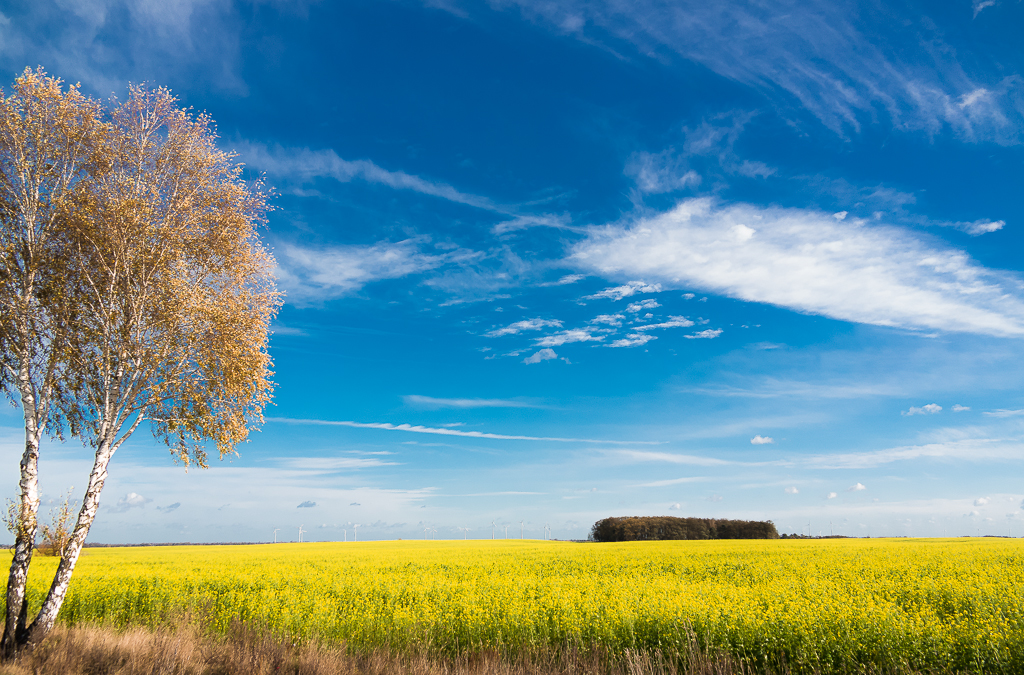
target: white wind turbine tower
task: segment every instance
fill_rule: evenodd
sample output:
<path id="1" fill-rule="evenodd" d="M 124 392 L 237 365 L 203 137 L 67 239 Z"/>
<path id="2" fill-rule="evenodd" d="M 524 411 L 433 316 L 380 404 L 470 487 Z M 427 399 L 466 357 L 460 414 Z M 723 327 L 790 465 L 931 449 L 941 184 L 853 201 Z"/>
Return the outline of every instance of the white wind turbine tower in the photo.
<path id="1" fill-rule="evenodd" d="M 435 535 L 437 531 L 437 530 L 432 528 L 431 531 L 431 539 L 432 541 L 435 539 Z"/>
<path id="2" fill-rule="evenodd" d="M 343 528 L 344 538 L 344 542 L 347 543 L 347 529 L 345 528 Z"/>
<path id="3" fill-rule="evenodd" d="M 359 524 L 355 524 L 354 526 L 353 524 L 354 536 L 354 540 L 356 543 L 358 539 L 357 536 L 357 529 L 360 525 Z"/>
<path id="4" fill-rule="evenodd" d="M 523 535 L 524 533 L 524 522 L 526 521 L 521 521 L 521 541 L 524 537 Z"/>
<path id="5" fill-rule="evenodd" d="M 509 525 L 506 524 L 504 527 L 505 531 L 505 538 L 507 541 L 507 532 Z"/>
<path id="6" fill-rule="evenodd" d="M 424 531 L 424 540 L 427 540 L 427 536 L 429 532 L 430 528 L 426 528 L 425 526 Z"/>
<path id="7" fill-rule="evenodd" d="M 305 531 L 303 529 L 303 525 L 300 525 L 298 529 L 298 542 L 302 544 L 302 536 Z"/>
<path id="8" fill-rule="evenodd" d="M 273 530 L 274 536 L 274 542 L 276 545 L 277 541 L 277 532 L 278 532 L 280 528 Z"/>
<path id="9" fill-rule="evenodd" d="M 492 519 L 492 540 L 496 539 L 495 538 L 495 530 L 496 526 L 494 521 Z"/>

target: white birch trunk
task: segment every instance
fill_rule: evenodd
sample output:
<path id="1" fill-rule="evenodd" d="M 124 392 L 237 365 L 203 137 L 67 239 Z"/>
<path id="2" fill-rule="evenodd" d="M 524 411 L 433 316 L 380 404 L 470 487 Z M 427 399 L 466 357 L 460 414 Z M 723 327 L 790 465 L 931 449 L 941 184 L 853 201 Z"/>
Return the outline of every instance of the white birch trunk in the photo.
<path id="1" fill-rule="evenodd" d="M 25 637 L 27 610 L 25 599 L 27 576 L 35 544 L 39 503 L 38 476 L 39 445 L 42 429 L 37 418 L 37 404 L 29 378 L 28 365 L 23 363 L 19 377 L 25 423 L 25 449 L 20 465 L 20 508 L 16 531 L 15 550 L 10 569 L 6 595 L 6 618 L 2 644 L 3 653 L 7 656 L 13 655 Z"/>
<path id="2" fill-rule="evenodd" d="M 93 467 L 76 524 L 54 577 L 53 581 L 39 613 L 28 629 L 26 646 L 30 649 L 41 642 L 52 628 L 68 591 L 73 572 L 89 531 L 97 513 L 100 495 L 107 477 L 107 467 L 115 449 L 109 441 L 103 441 L 97 450 Z"/>

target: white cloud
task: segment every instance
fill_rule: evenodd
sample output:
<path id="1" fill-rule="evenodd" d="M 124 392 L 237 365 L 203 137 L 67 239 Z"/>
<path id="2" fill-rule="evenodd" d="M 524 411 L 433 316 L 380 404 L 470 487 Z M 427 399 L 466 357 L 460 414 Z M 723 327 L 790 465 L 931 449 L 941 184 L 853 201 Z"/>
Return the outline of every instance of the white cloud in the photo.
<path id="1" fill-rule="evenodd" d="M 128 511 L 133 508 L 142 508 L 153 499 L 146 498 L 139 494 L 134 492 L 129 492 L 117 502 L 114 506 L 110 508 L 110 513 L 123 513 Z"/>
<path id="2" fill-rule="evenodd" d="M 873 224 L 852 217 L 839 222 L 826 213 L 807 209 L 763 207 L 746 204 L 723 206 L 708 198 L 685 200 L 669 212 L 635 222 L 630 226 L 613 225 L 591 228 L 587 238 L 574 246 L 570 259 L 578 266 L 606 276 L 644 276 L 668 288 L 697 287 L 746 301 L 766 303 L 847 321 L 905 328 L 966 332 L 1000 336 L 1024 336 L 1024 285 L 1015 277 L 977 265 L 963 252 L 944 247 L 933 240 L 902 228 Z"/>
<path id="3" fill-rule="evenodd" d="M 465 431 L 447 428 L 437 428 L 406 424 L 378 423 L 362 423 L 351 421 L 267 417 L 265 421 L 301 425 L 332 426 L 405 432 L 474 438 L 509 440 L 548 441 L 559 442 L 578 442 L 623 445 L 658 445 L 659 441 L 624 441 L 600 439 L 566 438 L 556 437 L 538 437 L 522 435 L 508 435 L 474 431 Z M 549 352 L 553 350 L 540 350 Z"/>
<path id="4" fill-rule="evenodd" d="M 484 334 L 487 337 L 496 337 L 517 334 L 523 331 L 530 330 L 539 330 L 546 327 L 561 327 L 562 322 L 557 320 L 551 320 L 536 318 L 516 322 L 502 328 L 492 330 Z"/>
<path id="5" fill-rule="evenodd" d="M 848 213 L 847 211 L 840 211 L 833 214 L 833 218 L 834 218 L 839 221 L 843 220 L 847 217 Z"/>
<path id="6" fill-rule="evenodd" d="M 774 439 L 771 437 L 764 437 L 760 435 L 754 435 L 756 436 L 750 439 L 750 443 L 755 445 L 772 444 L 774 443 Z"/>
<path id="7" fill-rule="evenodd" d="M 176 510 L 181 507 L 181 502 L 176 502 L 163 507 L 156 507 L 158 511 L 166 513 L 170 513 Z"/>
<path id="8" fill-rule="evenodd" d="M 1017 416 L 1024 415 L 1024 409 L 998 409 L 996 410 L 983 412 L 982 414 L 989 417 L 1000 418 L 1014 417 Z"/>
<path id="9" fill-rule="evenodd" d="M 621 314 L 602 314 L 592 319 L 587 323 L 596 324 L 604 324 L 615 327 L 621 326 L 622 321 L 625 317 Z"/>
<path id="10" fill-rule="evenodd" d="M 1024 444 L 1018 441 L 980 438 L 970 438 L 959 440 L 914 446 L 904 446 L 875 451 L 811 456 L 801 460 L 799 464 L 821 469 L 857 469 L 872 468 L 895 462 L 923 459 L 950 460 L 964 460 L 976 462 L 984 462 L 996 460 L 1009 461 L 1024 461 Z"/>
<path id="11" fill-rule="evenodd" d="M 849 487 L 846 491 L 863 491 L 867 489 L 866 486 L 859 482 L 854 485 Z"/>
<path id="12" fill-rule="evenodd" d="M 988 504 L 990 500 L 987 498 L 983 497 L 975 499 L 974 502 L 974 506 L 984 506 Z"/>
<path id="13" fill-rule="evenodd" d="M 234 143 L 234 148 L 245 162 L 276 177 L 286 179 L 298 184 L 308 184 L 319 178 L 330 178 L 343 183 L 358 180 L 384 185 L 393 189 L 408 190 L 498 213 L 508 213 L 509 209 L 496 204 L 487 198 L 461 192 L 448 184 L 429 180 L 401 171 L 389 171 L 368 160 L 344 160 L 332 149 L 312 150 L 308 148 L 285 148 L 279 145 L 269 146 L 263 144 L 241 141 Z"/>
<path id="14" fill-rule="evenodd" d="M 713 339 L 719 337 L 723 333 L 723 329 L 707 329 L 694 334 L 683 336 L 688 339 Z"/>
<path id="15" fill-rule="evenodd" d="M 909 416 L 918 415 L 935 414 L 939 413 L 943 409 L 940 405 L 933 403 L 918 407 L 911 406 L 908 411 L 902 411 L 900 415 Z"/>
<path id="16" fill-rule="evenodd" d="M 299 504 L 298 504 L 296 508 L 313 508 L 317 506 L 317 503 L 314 501 L 305 501 Z"/>
<path id="17" fill-rule="evenodd" d="M 997 221 L 983 220 L 978 220 L 968 223 L 957 223 L 959 227 L 969 234 L 976 236 L 997 231 L 1005 226 L 1005 221 L 1001 220 Z"/>
<path id="18" fill-rule="evenodd" d="M 557 354 L 551 348 L 546 348 L 540 350 L 532 355 L 523 359 L 523 364 L 535 364 L 546 360 L 557 359 Z"/>
<path id="19" fill-rule="evenodd" d="M 388 461 L 375 457 L 289 457 L 281 461 L 283 466 L 303 471 L 324 472 L 334 472 L 386 466 L 398 466 L 398 462 Z"/>
<path id="20" fill-rule="evenodd" d="M 632 333 L 623 338 L 616 340 L 608 344 L 608 346 L 616 348 L 641 346 L 652 340 L 658 339 L 656 337 L 645 333 Z"/>
<path id="21" fill-rule="evenodd" d="M 492 228 L 492 234 L 500 235 L 515 231 L 536 227 L 549 227 L 557 229 L 572 229 L 570 217 L 566 214 L 559 215 L 553 214 L 530 214 L 526 215 L 517 215 L 510 220 L 497 223 Z M 495 208 L 496 212 L 503 212 L 505 208 Z M 561 283 L 573 283 L 573 281 L 567 281 Z M 552 285 L 562 285 L 560 282 Z"/>
<path id="22" fill-rule="evenodd" d="M 474 408 L 537 408 L 541 406 L 523 401 L 500 399 L 456 398 L 440 398 L 418 395 L 404 395 L 403 400 L 406 405 L 430 409 L 445 408 L 469 409 Z"/>
<path id="23" fill-rule="evenodd" d="M 624 174 L 633 178 L 639 191 L 646 194 L 654 194 L 670 192 L 698 186 L 701 182 L 701 177 L 695 171 L 687 169 L 685 160 L 675 154 L 671 148 L 656 154 L 645 152 L 634 152 L 625 163 Z"/>
<path id="24" fill-rule="evenodd" d="M 973 17 L 971 18 L 976 18 L 981 11 L 988 7 L 996 6 L 996 0 L 975 0 L 972 6 L 973 12 Z"/>
<path id="25" fill-rule="evenodd" d="M 829 492 L 826 498 L 827 499 L 834 499 L 838 497 L 837 493 L 835 492 Z"/>
<path id="26" fill-rule="evenodd" d="M 662 487 L 697 482 L 703 482 L 709 480 L 705 477 L 682 477 L 684 478 L 669 479 L 650 482 L 637 485 L 636 487 Z"/>
<path id="27" fill-rule="evenodd" d="M 682 506 L 678 503 L 674 503 L 669 506 L 669 510 L 680 510 Z"/>
<path id="28" fill-rule="evenodd" d="M 802 107 L 839 135 L 860 131 L 862 123 L 885 117 L 896 129 L 921 131 L 932 136 L 947 127 L 965 141 L 1017 142 L 1022 121 L 1016 77 L 981 84 L 964 68 L 959 51 L 946 41 L 958 27 L 928 18 L 921 22 L 918 9 L 890 7 L 884 12 L 866 13 L 855 3 L 828 3 L 802 4 L 797 12 L 787 5 L 740 2 L 722 3 L 596 0 L 506 0 L 500 5 L 516 4 L 528 19 L 545 21 L 558 32 L 571 34 L 592 45 L 606 42 L 609 36 L 632 44 L 640 54 L 663 60 L 666 49 L 696 62 L 725 77 L 762 92 L 781 108 Z M 881 21 L 887 26 L 907 24 L 915 37 L 908 41 L 905 32 L 881 30 Z M 658 169 L 650 169 L 652 187 L 661 186 Z M 978 89 L 993 90 L 990 96 L 969 100 Z M 988 6 L 992 0 L 974 0 L 975 13 Z"/>
<path id="29" fill-rule="evenodd" d="M 969 411 L 972 409 L 968 406 L 964 406 L 959 404 L 954 404 L 951 409 L 954 412 L 958 412 Z"/>
<path id="30" fill-rule="evenodd" d="M 625 311 L 636 313 L 646 309 L 652 309 L 661 307 L 660 303 L 653 299 L 647 299 L 637 302 L 631 303 L 627 306 Z"/>
<path id="31" fill-rule="evenodd" d="M 277 277 L 279 285 L 286 293 L 287 301 L 292 304 L 303 305 L 348 295 L 375 281 L 399 278 L 436 269 L 448 263 L 464 263 L 483 255 L 459 249 L 439 253 L 421 253 L 421 245 L 425 243 L 425 238 L 414 238 L 397 242 L 381 242 L 371 245 L 353 245 L 333 246 L 317 249 L 287 243 L 278 245 L 275 250 L 278 261 Z"/>
<path id="32" fill-rule="evenodd" d="M 630 450 L 615 451 L 616 455 L 635 462 L 660 462 L 699 466 L 724 466 L 736 464 L 736 462 L 714 458 L 661 452 Z"/>
<path id="33" fill-rule="evenodd" d="M 689 320 L 685 317 L 681 316 L 670 316 L 668 321 L 652 324 L 648 324 L 634 327 L 633 330 L 638 331 L 644 331 L 658 329 L 680 327 L 690 327 L 694 325 L 694 322 Z M 713 336 L 702 335 L 699 333 L 691 337 L 717 337 L 717 334 Z M 714 331 L 704 331 L 701 333 L 708 333 Z M 718 334 L 722 333 L 719 329 Z"/>
<path id="34" fill-rule="evenodd" d="M 620 300 L 638 293 L 656 293 L 662 290 L 661 284 L 648 284 L 642 281 L 631 281 L 621 286 L 609 288 L 592 295 L 583 297 L 586 299 L 605 299 Z"/>
<path id="35" fill-rule="evenodd" d="M 713 502 L 719 502 L 723 500 L 723 496 L 716 494 L 714 494 L 706 498 L 706 501 Z"/>
<path id="36" fill-rule="evenodd" d="M 573 284 L 585 278 L 585 275 L 579 274 L 571 274 L 563 276 L 557 280 L 552 282 L 547 282 L 539 284 L 539 286 L 544 287 L 567 285 Z"/>
<path id="37" fill-rule="evenodd" d="M 785 487 L 785 492 L 788 494 L 797 494 L 800 492 L 799 491 L 795 486 Z"/>
<path id="38" fill-rule="evenodd" d="M 537 345 L 547 347 L 558 346 L 569 343 L 593 341 L 601 341 L 605 337 L 601 335 L 593 335 L 589 331 L 582 329 L 570 329 L 542 337 L 535 340 Z"/>

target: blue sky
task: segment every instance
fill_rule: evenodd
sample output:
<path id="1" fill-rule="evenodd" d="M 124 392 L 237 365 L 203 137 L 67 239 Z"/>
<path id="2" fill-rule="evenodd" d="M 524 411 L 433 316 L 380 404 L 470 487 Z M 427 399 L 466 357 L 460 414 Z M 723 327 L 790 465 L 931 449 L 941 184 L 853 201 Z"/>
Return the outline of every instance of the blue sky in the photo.
<path id="1" fill-rule="evenodd" d="M 0 3 L 0 63 L 10 82 L 25 66 L 40 65 L 98 97 L 123 92 L 128 81 L 159 83 L 218 122 L 222 145 L 267 178 L 279 194 L 266 237 L 278 260 L 278 283 L 288 295 L 271 340 L 278 390 L 266 426 L 232 457 L 187 474 L 142 430 L 115 456 L 92 541 L 245 541 L 295 538 L 301 524 L 309 540 L 370 539 L 491 537 L 492 524 L 533 537 L 581 538 L 596 519 L 615 514 L 772 519 L 782 531 L 880 536 L 1024 533 L 1024 363 L 1024 294 L 1021 180 L 1024 170 L 1024 54 L 1018 45 L 1024 5 L 1012 1 L 728 3 L 564 0 L 281 2 L 32 1 Z M 86 481 L 91 454 L 74 443 L 48 446 L 42 463 L 44 502 Z M 22 434 L 18 409 L 0 412 L 0 448 L 12 497 Z"/>

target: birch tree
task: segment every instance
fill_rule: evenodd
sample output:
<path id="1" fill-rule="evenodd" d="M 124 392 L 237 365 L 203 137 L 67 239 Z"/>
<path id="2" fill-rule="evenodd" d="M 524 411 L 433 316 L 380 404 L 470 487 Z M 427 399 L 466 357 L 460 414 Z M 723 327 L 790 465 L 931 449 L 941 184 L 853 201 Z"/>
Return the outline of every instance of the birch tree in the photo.
<path id="1" fill-rule="evenodd" d="M 77 427 L 67 388 L 62 383 L 72 379 L 68 356 L 75 346 L 76 332 L 71 328 L 73 303 L 69 302 L 67 258 L 69 242 L 65 216 L 85 182 L 96 168 L 103 129 L 98 105 L 81 94 L 76 87 L 63 88 L 61 81 L 27 69 L 17 80 L 10 95 L 0 99 L 0 388 L 22 408 L 25 431 L 25 447 L 20 466 L 19 497 L 12 514 L 15 542 L 6 595 L 6 616 L 2 641 L 3 653 L 10 655 L 17 640 L 25 637 L 26 622 L 25 585 L 36 539 L 39 498 L 38 466 L 40 442 L 45 435 L 61 437 L 68 422 Z"/>
<path id="2" fill-rule="evenodd" d="M 265 220 L 268 200 L 260 182 L 243 182 L 241 166 L 217 147 L 211 120 L 205 115 L 193 116 L 180 108 L 168 90 L 130 86 L 128 100 L 112 109 L 101 144 L 101 159 L 74 195 L 62 225 L 67 252 L 64 287 L 75 305 L 71 320 L 76 336 L 62 361 L 74 376 L 64 381 L 63 418 L 71 432 L 94 449 L 94 463 L 73 530 L 41 608 L 34 621 L 15 634 L 15 649 L 38 644 L 51 629 L 66 595 L 76 563 L 96 514 L 112 455 L 143 424 L 185 465 L 207 466 L 206 446 L 213 444 L 220 456 L 232 452 L 262 420 L 262 411 L 272 395 L 271 363 L 267 349 L 270 323 L 280 303 L 273 279 L 273 260 L 259 239 L 257 229 Z"/>

